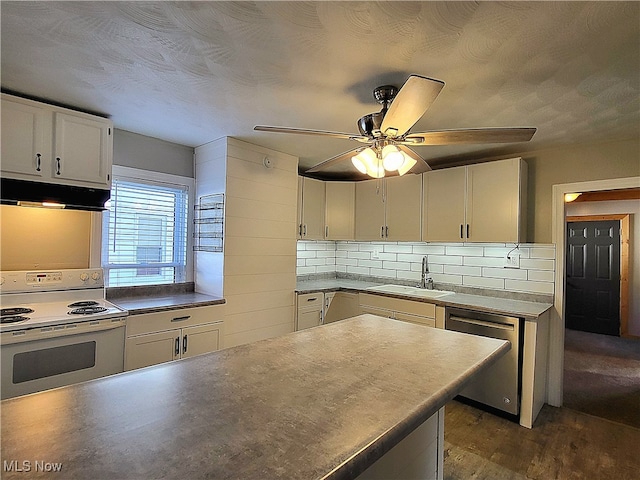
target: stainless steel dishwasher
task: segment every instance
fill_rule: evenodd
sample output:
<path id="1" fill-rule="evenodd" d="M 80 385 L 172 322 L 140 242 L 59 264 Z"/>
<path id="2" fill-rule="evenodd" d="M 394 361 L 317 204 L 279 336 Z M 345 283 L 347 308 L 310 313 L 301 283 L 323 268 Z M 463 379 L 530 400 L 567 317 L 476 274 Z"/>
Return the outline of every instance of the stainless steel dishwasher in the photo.
<path id="1" fill-rule="evenodd" d="M 507 340 L 511 343 L 511 349 L 493 365 L 482 373 L 459 394 L 464 397 L 513 415 L 519 415 L 521 387 L 521 352 L 522 348 L 521 323 L 519 318 L 484 313 L 452 308 L 447 308 L 445 323 L 445 329 L 460 332 L 482 336 Z"/>

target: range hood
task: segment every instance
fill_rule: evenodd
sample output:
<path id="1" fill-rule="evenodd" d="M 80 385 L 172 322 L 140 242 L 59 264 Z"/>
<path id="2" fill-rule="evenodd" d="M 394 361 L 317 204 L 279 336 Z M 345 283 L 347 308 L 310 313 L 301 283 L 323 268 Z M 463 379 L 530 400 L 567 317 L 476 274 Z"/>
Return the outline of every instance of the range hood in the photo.
<path id="1" fill-rule="evenodd" d="M 77 210 L 100 211 L 105 210 L 104 205 L 110 197 L 110 190 L 106 189 L 95 188 L 40 182 L 20 180 L 8 178 L 0 178 L 0 203 L 7 205 L 18 205 L 22 202 L 27 202 L 40 204 L 44 203 L 63 204 L 64 208 Z"/>

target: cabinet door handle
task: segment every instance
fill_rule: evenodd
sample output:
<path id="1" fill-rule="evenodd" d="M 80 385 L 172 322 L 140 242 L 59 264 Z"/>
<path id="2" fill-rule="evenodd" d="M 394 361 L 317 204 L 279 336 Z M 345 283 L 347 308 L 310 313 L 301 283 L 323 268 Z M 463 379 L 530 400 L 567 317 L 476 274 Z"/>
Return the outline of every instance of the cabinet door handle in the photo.
<path id="1" fill-rule="evenodd" d="M 183 349 L 182 353 L 185 354 L 187 350 L 187 345 L 188 341 L 187 339 L 187 335 L 184 335 L 183 340 Z"/>
<path id="2" fill-rule="evenodd" d="M 60 175 L 61 173 L 61 159 L 60 157 L 56 157 L 56 175 Z"/>
<path id="3" fill-rule="evenodd" d="M 384 238 L 384 226 L 382 226 L 381 229 L 381 238 Z"/>
<path id="4" fill-rule="evenodd" d="M 303 236 L 305 236 L 306 238 L 307 232 L 307 226 L 308 225 L 304 224 L 303 229 Z"/>
<path id="5" fill-rule="evenodd" d="M 329 227 L 327 226 L 325 226 L 325 238 L 328 238 L 329 234 Z"/>
<path id="6" fill-rule="evenodd" d="M 388 234 L 388 226 L 386 226 L 385 229 L 385 236 L 387 239 L 389 235 Z"/>
<path id="7" fill-rule="evenodd" d="M 180 337 L 176 337 L 175 342 L 175 356 L 177 357 L 180 353 Z"/>
<path id="8" fill-rule="evenodd" d="M 466 238 L 468 239 L 470 236 L 470 228 L 469 224 L 466 224 Z"/>
<path id="9" fill-rule="evenodd" d="M 302 237 L 302 224 L 299 224 L 299 237 Z"/>
<path id="10" fill-rule="evenodd" d="M 462 239 L 464 238 L 463 233 L 463 228 L 464 228 L 463 224 L 460 224 L 460 238 Z"/>
<path id="11" fill-rule="evenodd" d="M 38 153 L 36 155 L 36 171 L 40 172 L 41 170 L 41 155 L 42 154 Z"/>
<path id="12" fill-rule="evenodd" d="M 191 315 L 187 315 L 185 316 L 172 318 L 171 322 L 178 322 L 187 320 L 192 317 L 189 316 Z"/>

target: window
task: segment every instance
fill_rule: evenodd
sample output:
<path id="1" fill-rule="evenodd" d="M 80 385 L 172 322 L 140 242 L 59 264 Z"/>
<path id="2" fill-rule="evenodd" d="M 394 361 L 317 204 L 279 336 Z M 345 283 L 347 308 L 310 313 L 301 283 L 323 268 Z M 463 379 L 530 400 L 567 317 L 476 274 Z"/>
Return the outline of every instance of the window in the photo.
<path id="1" fill-rule="evenodd" d="M 103 213 L 102 248 L 102 261 L 107 286 L 112 287 L 175 283 L 187 281 L 187 250 L 189 201 L 189 186 L 121 175 L 117 175 L 115 167 L 108 210 Z M 122 169 L 130 173 L 131 169 Z"/>

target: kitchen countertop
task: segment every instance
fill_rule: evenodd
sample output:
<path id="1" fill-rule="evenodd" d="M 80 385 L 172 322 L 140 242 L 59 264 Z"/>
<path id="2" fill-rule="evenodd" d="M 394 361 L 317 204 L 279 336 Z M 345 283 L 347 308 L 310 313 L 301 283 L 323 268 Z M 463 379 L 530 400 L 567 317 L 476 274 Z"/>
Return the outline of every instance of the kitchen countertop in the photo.
<path id="1" fill-rule="evenodd" d="M 184 292 L 186 293 L 153 294 L 142 296 L 129 296 L 110 298 L 109 301 L 128 311 L 130 315 L 159 312 L 169 310 L 224 304 L 226 299 L 208 295 L 192 292 Z"/>
<path id="2" fill-rule="evenodd" d="M 297 281 L 296 293 L 309 293 L 319 291 L 355 291 L 359 292 L 412 300 L 449 307 L 463 308 L 490 313 L 502 314 L 519 317 L 528 320 L 536 320 L 554 305 L 550 303 L 501 298 L 483 295 L 476 295 L 464 293 L 455 293 L 437 298 L 424 298 L 408 295 L 367 290 L 369 287 L 381 285 L 381 282 L 373 282 L 350 279 L 333 278 L 329 279 Z"/>
<path id="3" fill-rule="evenodd" d="M 94 478 L 222 478 L 349 479 L 360 473 L 448 402 L 480 371 L 509 350 L 508 342 L 424 327 L 371 315 L 363 315 L 344 321 L 199 356 L 1 402 L 2 461 L 61 462 L 62 472 L 47 475 L 51 478 L 79 479 Z M 24 472 L 3 471 L 3 478 L 24 478 Z M 29 478 L 48 476 L 32 469 Z"/>

